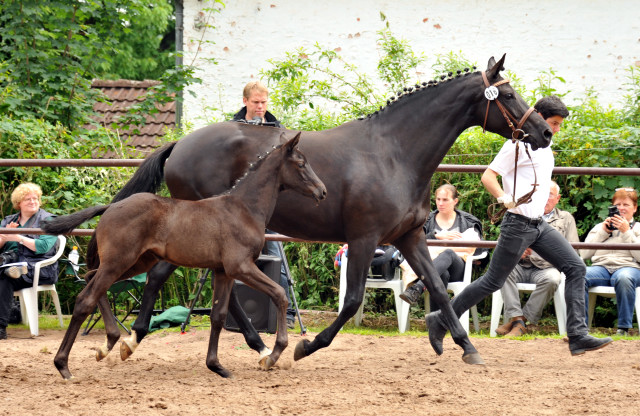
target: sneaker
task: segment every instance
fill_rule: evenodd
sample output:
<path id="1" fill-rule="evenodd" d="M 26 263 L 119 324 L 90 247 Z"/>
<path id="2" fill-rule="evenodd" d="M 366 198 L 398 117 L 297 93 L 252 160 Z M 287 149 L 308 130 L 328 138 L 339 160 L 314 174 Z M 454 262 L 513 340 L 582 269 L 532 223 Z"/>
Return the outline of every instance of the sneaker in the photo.
<path id="1" fill-rule="evenodd" d="M 422 295 L 425 287 L 421 281 L 417 281 L 416 283 L 409 287 L 401 294 L 399 296 L 402 300 L 410 304 L 416 304 Z"/>
<path id="2" fill-rule="evenodd" d="M 614 341 L 609 337 L 602 338 L 598 338 L 588 335 L 584 335 L 582 336 L 573 336 L 569 337 L 569 348 L 572 355 L 579 355 L 583 354 L 587 351 L 591 351 L 599 349 L 604 347 Z"/>
<path id="3" fill-rule="evenodd" d="M 5 269 L 5 274 L 10 277 L 14 279 L 16 279 L 25 274 L 29 271 L 28 270 L 27 266 L 23 265 L 19 266 L 11 266 Z"/>
<path id="4" fill-rule="evenodd" d="M 293 317 L 289 317 L 288 315 L 287 320 L 287 328 L 290 329 L 294 329 L 295 327 L 295 319 Z"/>
<path id="5" fill-rule="evenodd" d="M 6 327 L 0 327 L 0 340 L 8 339 L 7 338 L 7 336 Z"/>
<path id="6" fill-rule="evenodd" d="M 618 328 L 616 334 L 616 335 L 623 336 L 629 336 L 628 329 L 622 328 Z"/>

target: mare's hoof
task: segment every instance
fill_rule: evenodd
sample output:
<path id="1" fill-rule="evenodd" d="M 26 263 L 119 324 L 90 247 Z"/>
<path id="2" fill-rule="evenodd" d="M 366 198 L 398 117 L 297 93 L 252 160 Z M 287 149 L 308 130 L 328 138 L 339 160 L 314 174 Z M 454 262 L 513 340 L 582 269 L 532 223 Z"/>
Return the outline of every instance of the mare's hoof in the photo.
<path id="1" fill-rule="evenodd" d="M 485 365 L 485 363 L 478 352 L 473 352 L 475 353 L 463 354 L 462 359 L 465 363 L 475 365 Z"/>
<path id="2" fill-rule="evenodd" d="M 215 373 L 224 378 L 228 378 L 230 379 L 234 378 L 232 373 L 223 367 L 222 366 L 218 366 L 216 367 L 209 367 L 211 371 Z"/>
<path id="3" fill-rule="evenodd" d="M 427 315 L 426 320 L 426 326 L 428 330 L 430 343 L 437 355 L 443 355 L 443 339 L 446 334 L 447 330 L 440 322 L 438 318 L 439 311 L 431 313 Z"/>
<path id="4" fill-rule="evenodd" d="M 309 340 L 301 340 L 296 346 L 295 350 L 294 351 L 294 360 L 297 361 L 307 356 L 308 355 L 305 346 L 309 344 Z"/>
<path id="5" fill-rule="evenodd" d="M 274 366 L 275 365 L 275 361 L 269 356 L 264 356 L 259 362 L 259 363 L 263 370 L 268 370 Z"/>

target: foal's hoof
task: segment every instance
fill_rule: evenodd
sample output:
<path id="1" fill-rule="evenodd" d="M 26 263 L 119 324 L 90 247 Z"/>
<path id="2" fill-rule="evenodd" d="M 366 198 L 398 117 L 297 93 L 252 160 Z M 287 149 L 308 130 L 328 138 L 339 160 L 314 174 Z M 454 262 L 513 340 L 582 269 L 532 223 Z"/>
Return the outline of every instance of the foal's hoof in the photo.
<path id="1" fill-rule="evenodd" d="M 309 344 L 309 340 L 301 340 L 296 346 L 295 350 L 294 351 L 294 360 L 297 361 L 307 356 L 308 355 L 305 346 Z"/>
<path id="2" fill-rule="evenodd" d="M 268 370 L 274 366 L 275 365 L 275 361 L 269 356 L 264 356 L 259 362 L 260 365 L 263 370 Z"/>
<path id="3" fill-rule="evenodd" d="M 121 360 L 123 361 L 130 357 L 133 353 L 133 352 L 129 345 L 124 341 L 122 341 L 120 347 L 120 352 Z"/>
<path id="4" fill-rule="evenodd" d="M 462 355 L 462 359 L 465 363 L 475 365 L 485 365 L 485 363 L 478 352 L 475 352 L 471 353 Z"/>

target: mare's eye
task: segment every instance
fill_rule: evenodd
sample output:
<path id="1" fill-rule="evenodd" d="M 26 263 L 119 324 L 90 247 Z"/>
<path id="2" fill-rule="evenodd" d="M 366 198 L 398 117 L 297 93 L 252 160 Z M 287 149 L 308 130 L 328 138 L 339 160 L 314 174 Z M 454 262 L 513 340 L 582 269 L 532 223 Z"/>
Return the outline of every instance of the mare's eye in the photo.
<path id="1" fill-rule="evenodd" d="M 299 168 L 304 168 L 305 165 L 304 162 L 300 162 L 298 165 Z"/>
<path id="2" fill-rule="evenodd" d="M 509 93 L 505 94 L 505 95 L 507 99 L 512 99 L 514 98 L 514 94 L 512 93 Z"/>

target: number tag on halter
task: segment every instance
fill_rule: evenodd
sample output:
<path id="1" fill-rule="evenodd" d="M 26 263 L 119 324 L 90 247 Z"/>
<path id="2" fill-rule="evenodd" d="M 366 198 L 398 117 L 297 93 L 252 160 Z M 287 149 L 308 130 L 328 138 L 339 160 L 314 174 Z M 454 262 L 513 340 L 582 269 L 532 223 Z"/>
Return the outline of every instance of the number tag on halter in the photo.
<path id="1" fill-rule="evenodd" d="M 486 88 L 484 93 L 486 98 L 491 101 L 496 99 L 499 95 L 499 91 L 497 87 L 493 86 L 490 86 Z"/>

